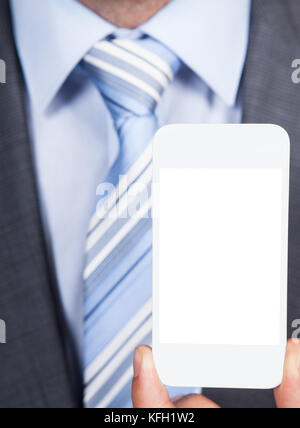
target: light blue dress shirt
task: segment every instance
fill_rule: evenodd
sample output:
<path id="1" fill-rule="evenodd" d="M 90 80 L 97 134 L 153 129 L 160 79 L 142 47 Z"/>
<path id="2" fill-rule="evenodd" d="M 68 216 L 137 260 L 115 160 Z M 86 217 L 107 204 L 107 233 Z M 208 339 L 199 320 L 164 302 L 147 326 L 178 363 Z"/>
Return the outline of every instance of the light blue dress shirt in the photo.
<path id="1" fill-rule="evenodd" d="M 94 84 L 85 78 L 77 65 L 83 57 L 97 41 L 113 33 L 126 37 L 130 34 L 130 30 L 121 30 L 101 18 L 75 0 L 11 0 L 15 37 L 28 91 L 28 111 L 45 229 L 54 260 L 60 292 L 67 320 L 80 355 L 82 351 L 83 318 L 82 314 L 84 253 L 89 220 L 94 207 L 97 185 L 103 181 L 118 155 L 119 143 L 109 111 Z M 171 123 L 240 123 L 242 113 L 242 106 L 239 88 L 247 51 L 251 0 L 174 0 L 139 29 L 162 42 L 170 48 L 181 58 L 185 65 L 172 84 L 165 93 L 157 111 L 160 126 Z"/>

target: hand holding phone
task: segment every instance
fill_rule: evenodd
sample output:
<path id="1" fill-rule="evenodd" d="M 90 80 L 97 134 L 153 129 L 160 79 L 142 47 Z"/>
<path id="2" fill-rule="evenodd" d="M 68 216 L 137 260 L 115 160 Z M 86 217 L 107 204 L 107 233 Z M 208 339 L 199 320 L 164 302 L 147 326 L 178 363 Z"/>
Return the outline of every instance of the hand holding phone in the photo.
<path id="1" fill-rule="evenodd" d="M 159 377 L 153 362 L 152 350 L 148 347 L 142 346 L 136 350 L 134 361 L 134 371 L 135 371 L 132 389 L 133 406 L 136 408 L 210 408 L 216 409 L 220 407 L 215 403 L 203 396 L 196 394 L 180 397 L 169 397 L 168 392 Z M 300 341 L 293 339 L 288 342 L 285 363 L 283 381 L 281 385 L 275 391 L 275 399 L 278 408 L 300 408 L 300 368 L 299 364 L 300 352 Z M 179 366 L 178 370 L 182 370 Z"/>
<path id="2" fill-rule="evenodd" d="M 269 125 L 176 125 L 164 128 L 157 135 L 154 142 L 154 320 L 154 358 L 160 376 L 164 383 L 171 386 L 190 386 L 259 389 L 271 389 L 281 384 L 286 345 L 287 315 L 287 264 L 288 242 L 289 174 L 290 147 L 288 135 L 281 127 Z"/>

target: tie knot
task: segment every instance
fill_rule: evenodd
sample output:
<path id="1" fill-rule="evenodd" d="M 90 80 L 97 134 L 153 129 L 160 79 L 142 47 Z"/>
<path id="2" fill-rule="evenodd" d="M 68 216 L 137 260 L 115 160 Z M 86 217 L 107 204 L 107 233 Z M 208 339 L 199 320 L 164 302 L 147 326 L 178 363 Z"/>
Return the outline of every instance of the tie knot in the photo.
<path id="1" fill-rule="evenodd" d="M 98 42 L 88 53 L 83 60 L 83 65 L 92 77 L 100 90 L 110 109 L 115 119 L 117 110 L 121 116 L 123 110 L 128 113 L 132 113 L 138 115 L 145 115 L 153 113 L 164 91 L 175 75 L 178 71 L 181 65 L 180 59 L 169 49 L 161 43 L 147 36 L 144 36 L 136 40 L 122 39 L 111 39 Z"/>

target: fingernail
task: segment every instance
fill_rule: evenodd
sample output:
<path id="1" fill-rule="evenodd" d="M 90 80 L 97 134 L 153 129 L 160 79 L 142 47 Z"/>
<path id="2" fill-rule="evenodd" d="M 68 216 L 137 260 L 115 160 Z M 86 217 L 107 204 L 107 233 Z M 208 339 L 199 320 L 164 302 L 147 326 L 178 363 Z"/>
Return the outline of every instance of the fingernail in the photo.
<path id="1" fill-rule="evenodd" d="M 294 337 L 293 342 L 297 347 L 298 345 L 298 352 L 297 367 L 299 373 L 300 375 L 300 339 L 296 338 L 295 339 Z"/>
<path id="2" fill-rule="evenodd" d="M 152 350 L 149 348 L 145 346 L 136 349 L 134 357 L 134 377 L 138 377 L 141 373 L 142 371 L 146 371 L 153 370 L 154 366 L 152 354 Z"/>
<path id="3" fill-rule="evenodd" d="M 140 348 L 138 348 L 135 350 L 134 359 L 134 364 L 133 362 L 134 370 L 134 378 L 138 377 L 140 373 L 141 369 L 142 361 L 142 357 Z"/>
<path id="4" fill-rule="evenodd" d="M 300 340 L 298 339 L 299 352 L 298 353 L 298 365 L 297 363 L 298 369 L 298 373 L 300 377 Z"/>
<path id="5" fill-rule="evenodd" d="M 298 339 L 294 339 L 289 343 L 288 348 L 289 350 L 286 371 L 287 369 L 287 374 L 292 377 L 300 377 L 300 340 Z"/>

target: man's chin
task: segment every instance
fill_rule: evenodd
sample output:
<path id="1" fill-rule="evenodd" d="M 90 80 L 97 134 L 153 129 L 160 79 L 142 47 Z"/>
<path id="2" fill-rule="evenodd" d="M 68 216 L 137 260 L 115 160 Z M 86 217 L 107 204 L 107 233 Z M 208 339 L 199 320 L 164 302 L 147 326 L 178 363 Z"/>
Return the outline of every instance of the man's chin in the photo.
<path id="1" fill-rule="evenodd" d="M 134 29 L 145 23 L 155 15 L 155 14 L 172 0 L 77 0 L 107 21 L 120 28 Z"/>

